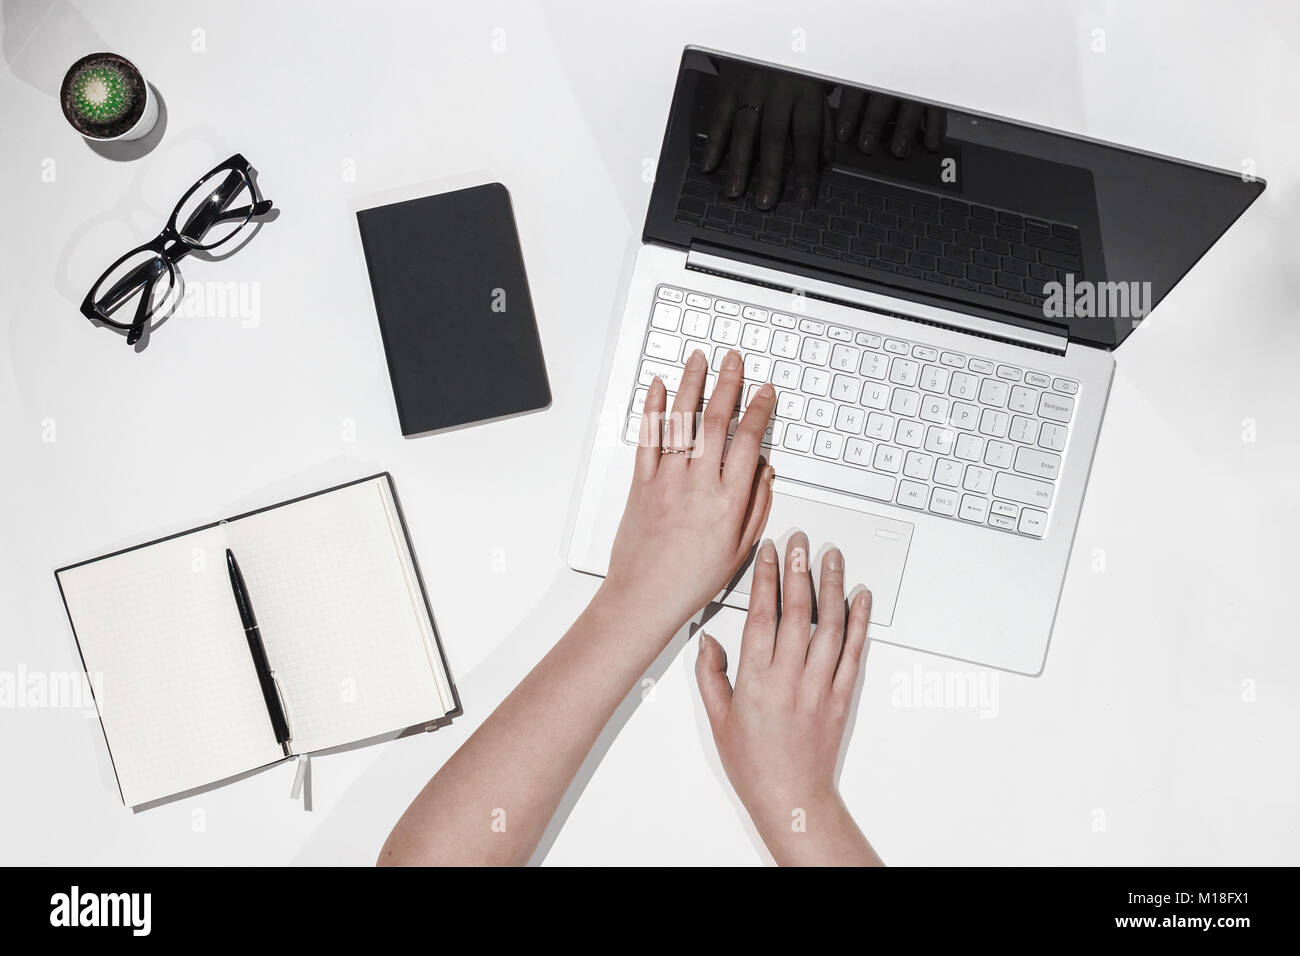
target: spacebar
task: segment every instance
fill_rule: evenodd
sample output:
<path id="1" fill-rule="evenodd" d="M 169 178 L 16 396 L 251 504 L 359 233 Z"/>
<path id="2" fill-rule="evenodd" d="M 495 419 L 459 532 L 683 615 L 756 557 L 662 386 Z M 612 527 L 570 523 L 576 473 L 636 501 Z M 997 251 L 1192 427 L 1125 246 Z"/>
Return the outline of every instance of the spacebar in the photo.
<path id="1" fill-rule="evenodd" d="M 788 479 L 828 489 L 882 501 L 893 502 L 895 479 L 883 474 L 863 470 L 853 466 L 815 459 L 777 449 L 765 450 L 769 463 L 774 467 L 777 479 Z"/>

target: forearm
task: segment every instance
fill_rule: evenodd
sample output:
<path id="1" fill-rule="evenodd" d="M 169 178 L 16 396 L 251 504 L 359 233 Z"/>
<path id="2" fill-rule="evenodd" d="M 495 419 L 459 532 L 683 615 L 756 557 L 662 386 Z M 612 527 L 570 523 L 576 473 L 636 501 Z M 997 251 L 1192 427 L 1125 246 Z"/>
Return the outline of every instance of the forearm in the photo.
<path id="1" fill-rule="evenodd" d="M 380 864 L 522 864 L 528 861 L 592 745 L 623 699 L 670 639 L 674 626 L 626 611 L 626 602 L 604 586 L 571 629 L 434 776 L 404 813 L 381 850 Z"/>
<path id="2" fill-rule="evenodd" d="M 857 825 L 837 792 L 833 791 L 798 799 L 766 800 L 747 807 L 762 839 L 778 866 L 879 866 L 883 863 Z"/>

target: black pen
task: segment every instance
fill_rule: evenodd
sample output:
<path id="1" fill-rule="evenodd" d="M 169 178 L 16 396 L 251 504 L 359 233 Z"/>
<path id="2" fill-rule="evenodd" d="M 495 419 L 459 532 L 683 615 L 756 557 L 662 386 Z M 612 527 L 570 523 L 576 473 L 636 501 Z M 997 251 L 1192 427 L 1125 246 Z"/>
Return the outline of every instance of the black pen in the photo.
<path id="1" fill-rule="evenodd" d="M 287 717 L 275 675 L 270 666 L 241 572 L 232 551 L 227 548 L 226 555 L 230 579 L 235 599 L 276 739 L 281 745 L 285 755 L 289 756 L 291 735 Z"/>

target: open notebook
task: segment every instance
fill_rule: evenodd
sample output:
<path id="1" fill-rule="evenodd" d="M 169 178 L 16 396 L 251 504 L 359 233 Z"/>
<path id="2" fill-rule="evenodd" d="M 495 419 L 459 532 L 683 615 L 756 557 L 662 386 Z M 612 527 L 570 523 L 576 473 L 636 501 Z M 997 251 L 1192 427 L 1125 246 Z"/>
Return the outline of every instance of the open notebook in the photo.
<path id="1" fill-rule="evenodd" d="M 460 713 L 389 474 L 381 474 L 58 570 L 56 575 L 86 670 L 98 692 L 97 704 L 124 803 L 134 807 L 208 784 L 287 758 L 275 736 L 233 594 L 225 558 L 228 547 L 237 557 L 269 660 L 279 683 L 292 734 L 291 753 L 299 755 L 354 743 Z"/>

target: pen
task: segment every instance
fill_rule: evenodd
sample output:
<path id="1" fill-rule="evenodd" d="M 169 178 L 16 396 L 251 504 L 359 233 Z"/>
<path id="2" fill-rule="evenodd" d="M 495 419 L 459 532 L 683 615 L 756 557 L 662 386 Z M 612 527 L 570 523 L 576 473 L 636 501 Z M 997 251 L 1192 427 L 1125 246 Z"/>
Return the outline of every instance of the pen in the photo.
<path id="1" fill-rule="evenodd" d="M 289 756 L 291 735 L 286 713 L 276 677 L 270 666 L 244 581 L 237 562 L 231 550 L 226 548 L 228 570 L 235 599 L 276 739 L 281 745 L 285 755 Z"/>

